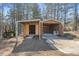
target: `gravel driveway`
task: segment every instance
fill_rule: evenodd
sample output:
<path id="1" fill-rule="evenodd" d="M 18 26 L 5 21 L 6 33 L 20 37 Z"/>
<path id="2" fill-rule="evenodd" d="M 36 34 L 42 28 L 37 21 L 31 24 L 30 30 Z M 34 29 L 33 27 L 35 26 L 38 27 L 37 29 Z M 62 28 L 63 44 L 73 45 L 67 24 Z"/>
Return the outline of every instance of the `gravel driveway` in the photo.
<path id="1" fill-rule="evenodd" d="M 56 55 L 54 56 L 61 55 L 65 55 L 65 54 L 61 52 L 56 49 L 54 49 L 52 50 L 47 44 L 44 39 L 40 40 L 36 39 L 27 38 L 23 40 L 21 44 L 16 47 L 15 48 L 12 54 L 10 55 L 12 55 L 16 56 L 14 55 L 19 56 L 53 56 Z M 54 46 L 54 48 L 55 48 L 55 47 Z"/>

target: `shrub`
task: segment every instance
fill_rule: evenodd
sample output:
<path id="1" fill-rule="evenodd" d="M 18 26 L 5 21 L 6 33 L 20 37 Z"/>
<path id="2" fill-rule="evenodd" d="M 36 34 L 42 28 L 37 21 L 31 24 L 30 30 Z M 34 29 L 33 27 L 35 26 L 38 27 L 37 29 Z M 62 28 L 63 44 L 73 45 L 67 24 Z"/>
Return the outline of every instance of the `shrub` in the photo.
<path id="1" fill-rule="evenodd" d="M 15 36 L 15 32 L 13 31 L 7 31 L 9 32 L 5 31 L 3 34 L 3 37 L 6 38 L 11 38 Z"/>

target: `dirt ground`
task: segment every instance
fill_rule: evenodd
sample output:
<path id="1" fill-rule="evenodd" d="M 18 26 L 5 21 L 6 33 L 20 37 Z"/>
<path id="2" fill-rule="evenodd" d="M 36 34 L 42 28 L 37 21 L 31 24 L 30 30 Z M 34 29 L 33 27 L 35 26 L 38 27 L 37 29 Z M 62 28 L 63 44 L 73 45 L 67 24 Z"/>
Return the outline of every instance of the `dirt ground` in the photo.
<path id="1" fill-rule="evenodd" d="M 52 49 L 54 45 L 59 51 L 60 51 L 66 54 L 67 55 L 79 56 L 79 39 L 77 38 L 74 37 L 76 36 L 70 35 L 66 34 L 68 35 L 62 37 L 58 36 L 53 36 L 55 35 L 48 36 L 47 34 L 46 38 L 47 38 L 46 42 L 51 45 Z M 76 39 L 76 40 L 75 41 L 75 39 Z"/>
<path id="2" fill-rule="evenodd" d="M 52 47 L 53 47 L 52 49 L 46 41 L 46 39 L 39 40 L 37 39 L 29 38 L 31 37 L 23 39 L 22 37 L 19 37 L 19 41 L 17 42 L 19 42 L 17 46 L 14 48 L 16 41 L 16 39 L 14 38 L 9 39 L 0 41 L 0 56 L 8 56 L 6 55 L 11 56 L 75 56 L 79 55 L 79 54 L 71 54 L 73 53 L 67 54 L 65 53 L 60 51 L 57 47 L 59 47 L 63 49 L 64 48 L 68 47 L 70 45 L 69 49 L 68 50 L 71 48 L 72 50 L 74 45 L 75 48 L 74 49 L 77 49 L 77 51 L 75 50 L 74 53 L 76 51 L 77 53 L 78 49 L 78 47 L 79 43 L 77 41 L 77 43 L 73 40 L 71 40 L 65 39 L 67 40 L 59 38 L 54 36 L 55 37 L 50 37 L 52 36 L 48 37 L 50 36 L 47 37 L 51 39 L 52 38 L 55 43 L 55 46 L 52 42 Z M 75 42 L 75 44 L 73 43 Z"/>
<path id="3" fill-rule="evenodd" d="M 23 42 L 19 45 L 16 47 L 15 48 L 13 52 L 14 53 L 9 54 L 12 56 L 61 56 L 65 55 L 65 54 L 61 52 L 56 49 L 54 49 L 52 50 L 47 44 L 47 42 L 46 44 L 44 40 L 40 40 L 36 39 L 38 40 L 34 39 L 29 39 L 25 38 L 27 39 L 23 40 Z"/>
<path id="4" fill-rule="evenodd" d="M 5 56 L 9 55 L 12 51 L 15 45 L 16 41 L 14 38 L 10 38 L 12 39 L 6 39 L 0 40 L 0 56 Z"/>
<path id="5" fill-rule="evenodd" d="M 57 50 L 50 50 L 48 51 L 32 51 L 20 52 L 13 53 L 9 56 L 63 56 L 67 55 Z"/>

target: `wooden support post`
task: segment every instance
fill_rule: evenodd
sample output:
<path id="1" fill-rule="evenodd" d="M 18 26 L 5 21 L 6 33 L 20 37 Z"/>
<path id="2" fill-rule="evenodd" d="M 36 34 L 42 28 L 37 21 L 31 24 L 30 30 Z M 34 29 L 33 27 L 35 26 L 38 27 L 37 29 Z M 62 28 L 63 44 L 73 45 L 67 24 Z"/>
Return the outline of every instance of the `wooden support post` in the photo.
<path id="1" fill-rule="evenodd" d="M 40 33 L 40 20 L 39 22 L 39 30 L 38 28 L 39 34 L 39 40 L 41 40 Z"/>
<path id="2" fill-rule="evenodd" d="M 16 20 L 16 46 L 18 42 L 18 22 Z"/>
<path id="3" fill-rule="evenodd" d="M 41 37 L 43 37 L 43 22 L 41 22 Z"/>
<path id="4" fill-rule="evenodd" d="M 43 38 L 43 22 L 40 23 L 42 23 L 42 27 L 41 32 L 42 30 L 41 34 Z"/>
<path id="5" fill-rule="evenodd" d="M 41 40 L 43 35 L 43 22 L 39 22 L 39 40 Z"/>

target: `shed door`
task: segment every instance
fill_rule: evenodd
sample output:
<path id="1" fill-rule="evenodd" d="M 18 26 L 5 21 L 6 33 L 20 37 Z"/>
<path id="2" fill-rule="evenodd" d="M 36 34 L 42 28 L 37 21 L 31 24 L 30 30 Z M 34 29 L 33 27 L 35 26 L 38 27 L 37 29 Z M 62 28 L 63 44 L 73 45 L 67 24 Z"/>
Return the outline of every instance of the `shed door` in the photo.
<path id="1" fill-rule="evenodd" d="M 29 28 L 29 34 L 35 34 L 35 25 L 30 25 Z"/>

